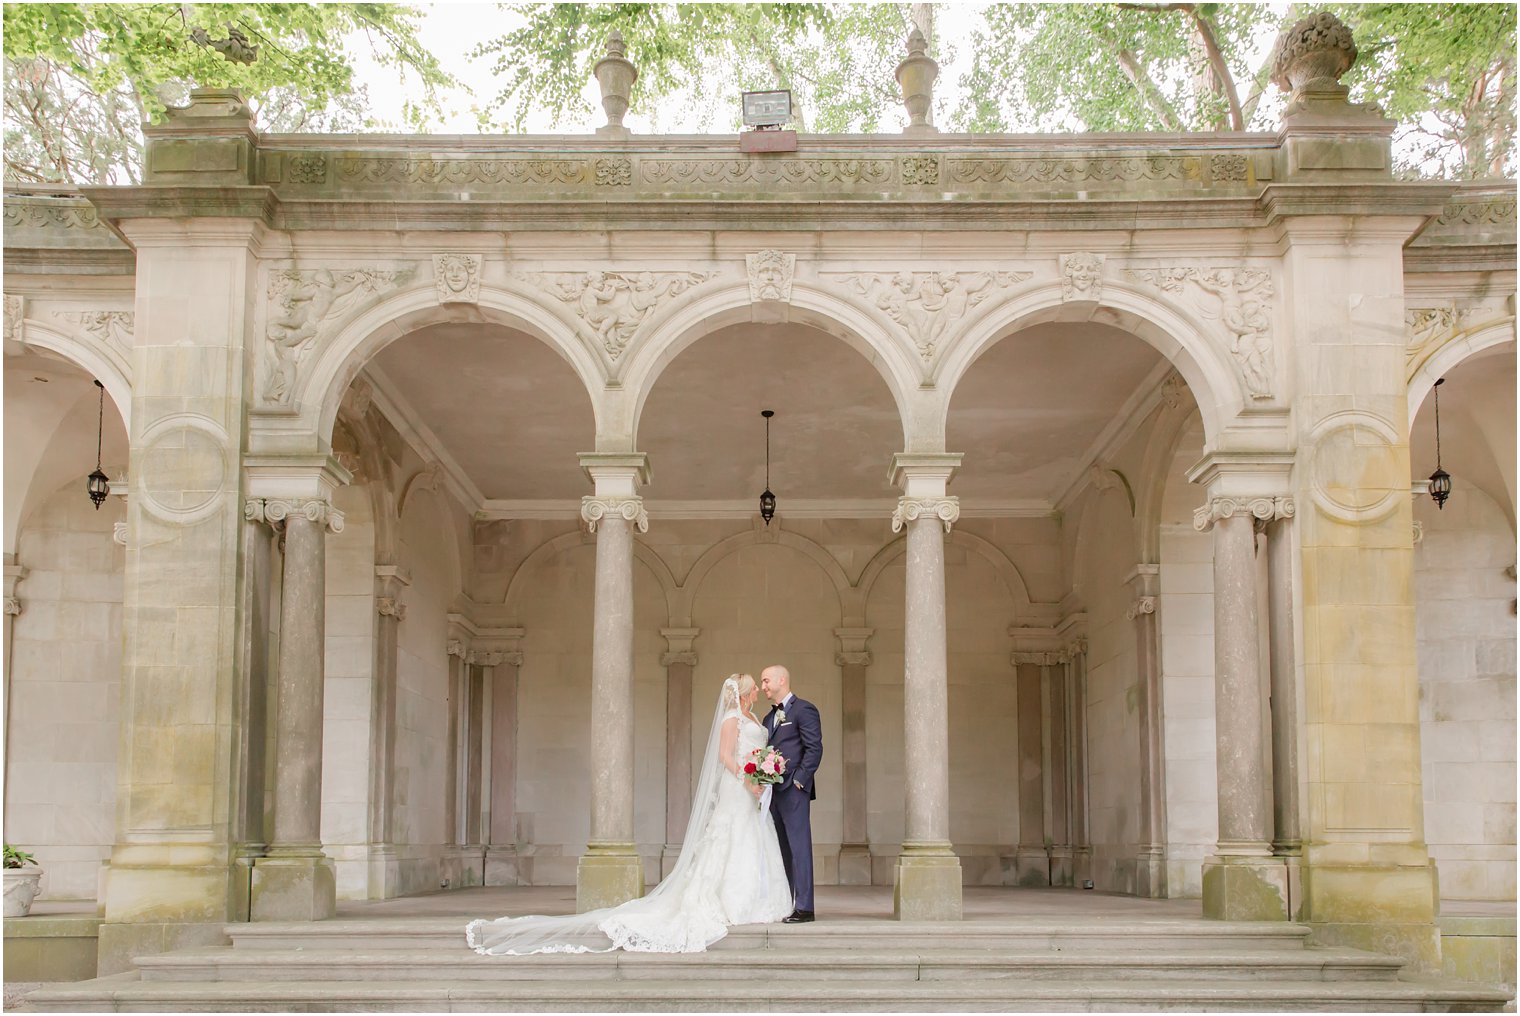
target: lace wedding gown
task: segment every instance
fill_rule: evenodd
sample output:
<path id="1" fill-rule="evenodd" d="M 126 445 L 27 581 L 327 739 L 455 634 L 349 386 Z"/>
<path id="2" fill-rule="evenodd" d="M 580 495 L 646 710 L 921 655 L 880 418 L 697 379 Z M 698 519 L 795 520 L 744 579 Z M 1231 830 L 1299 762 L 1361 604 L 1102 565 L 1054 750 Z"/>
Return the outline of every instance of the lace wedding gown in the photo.
<path id="1" fill-rule="evenodd" d="M 682 953 L 703 951 L 726 935 L 730 925 L 777 922 L 794 909 L 766 796 L 757 800 L 740 777 L 729 772 L 717 759 L 717 735 L 725 719 L 738 718 L 736 757 L 742 762 L 747 753 L 767 744 L 766 729 L 731 705 L 735 697 L 726 682 L 680 858 L 668 877 L 646 896 L 615 907 L 578 915 L 523 917 L 471 922 L 466 930 L 468 944 L 480 954 L 519 955 L 550 952 L 601 952 L 620 948 L 632 951 Z"/>

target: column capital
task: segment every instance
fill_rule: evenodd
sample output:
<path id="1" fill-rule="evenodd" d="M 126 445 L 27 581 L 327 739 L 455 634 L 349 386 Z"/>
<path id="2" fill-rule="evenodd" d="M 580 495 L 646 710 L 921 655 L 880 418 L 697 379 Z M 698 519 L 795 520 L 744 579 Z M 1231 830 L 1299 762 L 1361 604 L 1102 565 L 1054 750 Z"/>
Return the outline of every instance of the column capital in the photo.
<path id="1" fill-rule="evenodd" d="M 1156 610 L 1156 596 L 1141 596 L 1134 601 L 1126 611 L 1126 619 L 1133 620 L 1143 615 L 1153 615 Z"/>
<path id="2" fill-rule="evenodd" d="M 456 656 L 462 659 L 467 658 L 468 650 L 465 642 L 461 639 L 449 639 L 446 644 L 446 654 L 449 656 Z"/>
<path id="3" fill-rule="evenodd" d="M 869 655 L 867 648 L 867 642 L 876 630 L 870 627 L 837 627 L 833 632 L 839 643 L 839 653 L 844 655 L 855 654 L 864 654 Z M 863 665 L 869 665 L 869 660 L 865 660 Z"/>
<path id="4" fill-rule="evenodd" d="M 13 596 L 6 596 L 4 600 L 4 614 L 8 616 L 16 616 L 22 614 L 22 604 L 20 598 Z"/>
<path id="5" fill-rule="evenodd" d="M 694 639 L 700 635 L 701 629 L 693 627 L 666 627 L 660 629 L 660 634 L 666 639 L 668 654 L 694 654 Z M 695 659 L 689 662 L 695 665 Z"/>
<path id="6" fill-rule="evenodd" d="M 406 613 L 406 605 L 396 596 L 381 596 L 376 599 L 377 613 L 382 616 L 392 616 L 399 622 L 405 619 Z"/>
<path id="7" fill-rule="evenodd" d="M 889 471 L 889 482 L 907 495 L 916 497 L 943 496 L 950 482 L 961 465 L 963 453 L 921 453 L 901 452 L 893 456 Z"/>
<path id="8" fill-rule="evenodd" d="M 587 523 L 589 531 L 595 533 L 598 522 L 609 516 L 617 516 L 633 524 L 640 533 L 648 532 L 648 515 L 641 496 L 631 496 L 586 496 L 582 498 L 581 509 L 581 518 Z"/>
<path id="9" fill-rule="evenodd" d="M 1214 497 L 1194 511 L 1194 529 L 1200 532 L 1208 532 L 1218 521 L 1240 515 L 1244 515 L 1261 522 L 1266 522 L 1293 517 L 1296 510 L 1293 497 L 1284 495 L 1242 498 L 1230 497 Z"/>
<path id="10" fill-rule="evenodd" d="M 302 517 L 311 522 L 321 525 L 329 532 L 340 533 L 344 530 L 344 514 L 333 506 L 328 500 L 320 498 L 286 497 L 251 497 L 245 500 L 244 517 L 249 521 L 266 523 L 278 531 L 291 516 Z"/>
<path id="11" fill-rule="evenodd" d="M 1088 648 L 1088 640 L 1084 637 L 1080 637 L 1075 639 L 1065 647 L 1064 652 L 1069 659 L 1073 659 L 1078 656 L 1084 656 Z"/>
<path id="12" fill-rule="evenodd" d="M 1010 657 L 1011 665 L 1016 667 L 1022 665 L 1054 666 L 1064 662 L 1064 654 L 1058 651 L 1040 652 L 1014 651 Z"/>
<path id="13" fill-rule="evenodd" d="M 906 524 L 922 517 L 936 517 L 943 523 L 946 533 L 950 532 L 954 522 L 958 520 L 960 514 L 959 499 L 954 496 L 922 497 L 905 496 L 899 498 L 898 505 L 892 516 L 892 532 L 900 532 Z"/>

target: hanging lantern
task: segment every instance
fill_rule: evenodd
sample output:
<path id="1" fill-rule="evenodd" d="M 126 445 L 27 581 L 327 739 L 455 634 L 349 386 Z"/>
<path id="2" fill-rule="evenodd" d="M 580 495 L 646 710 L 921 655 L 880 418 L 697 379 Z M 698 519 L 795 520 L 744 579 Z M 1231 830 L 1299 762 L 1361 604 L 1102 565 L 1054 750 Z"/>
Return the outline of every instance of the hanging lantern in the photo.
<path id="1" fill-rule="evenodd" d="M 765 489 L 759 498 L 760 514 L 767 527 L 775 515 L 777 503 L 776 495 L 770 490 L 769 476 L 770 462 L 770 421 L 774 414 L 773 410 L 764 410 L 761 414 L 765 421 L 766 432 L 765 445 L 766 476 Z"/>
<path id="2" fill-rule="evenodd" d="M 1452 490 L 1451 475 L 1441 468 L 1441 456 L 1439 406 L 1439 388 L 1444 382 L 1444 377 L 1436 381 L 1433 388 L 1434 400 L 1436 449 L 1437 455 L 1437 468 L 1429 478 L 1429 493 L 1440 511 L 1443 507 Z"/>
<path id="3" fill-rule="evenodd" d="M 101 457 L 103 426 L 103 402 L 104 392 L 103 385 L 98 379 L 93 382 L 100 389 L 99 396 L 97 435 L 97 466 L 89 476 L 87 482 L 88 495 L 97 512 L 109 494 L 109 478 L 101 469 Z"/>

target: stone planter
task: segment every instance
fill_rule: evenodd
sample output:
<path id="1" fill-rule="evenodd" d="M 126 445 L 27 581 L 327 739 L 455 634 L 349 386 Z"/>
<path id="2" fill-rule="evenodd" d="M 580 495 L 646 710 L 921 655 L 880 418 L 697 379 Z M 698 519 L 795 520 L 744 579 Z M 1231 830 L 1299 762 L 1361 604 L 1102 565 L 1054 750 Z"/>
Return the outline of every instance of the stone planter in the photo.
<path id="1" fill-rule="evenodd" d="M 4 870 L 4 909 L 3 916 L 6 918 L 26 916 L 39 890 L 40 879 L 43 873 L 41 868 L 34 866 Z"/>

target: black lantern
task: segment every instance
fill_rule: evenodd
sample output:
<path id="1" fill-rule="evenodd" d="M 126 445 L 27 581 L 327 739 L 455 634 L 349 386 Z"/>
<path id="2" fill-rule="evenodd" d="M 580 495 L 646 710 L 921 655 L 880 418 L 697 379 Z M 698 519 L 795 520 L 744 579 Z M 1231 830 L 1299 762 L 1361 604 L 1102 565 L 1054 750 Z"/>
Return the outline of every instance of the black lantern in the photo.
<path id="1" fill-rule="evenodd" d="M 1440 426 L 1439 419 L 1439 388 L 1444 382 L 1444 377 L 1436 381 L 1433 388 L 1434 399 L 1436 448 L 1437 456 L 1437 467 L 1429 479 L 1429 493 L 1439 509 L 1443 509 L 1452 489 L 1451 476 L 1441 466 Z"/>
<path id="2" fill-rule="evenodd" d="M 774 411 L 768 409 L 761 412 L 761 416 L 765 419 L 766 435 L 765 447 L 766 469 L 766 478 L 765 489 L 759 499 L 761 517 L 768 527 L 775 514 L 778 499 L 770 489 L 769 480 L 770 456 L 770 420 L 774 415 Z"/>
<path id="3" fill-rule="evenodd" d="M 88 495 L 97 512 L 109 494 L 109 478 L 101 468 L 101 452 L 103 428 L 103 401 L 104 393 L 103 384 L 98 380 L 94 380 L 94 384 L 100 389 L 97 434 L 97 467 L 89 476 L 87 482 Z"/>

